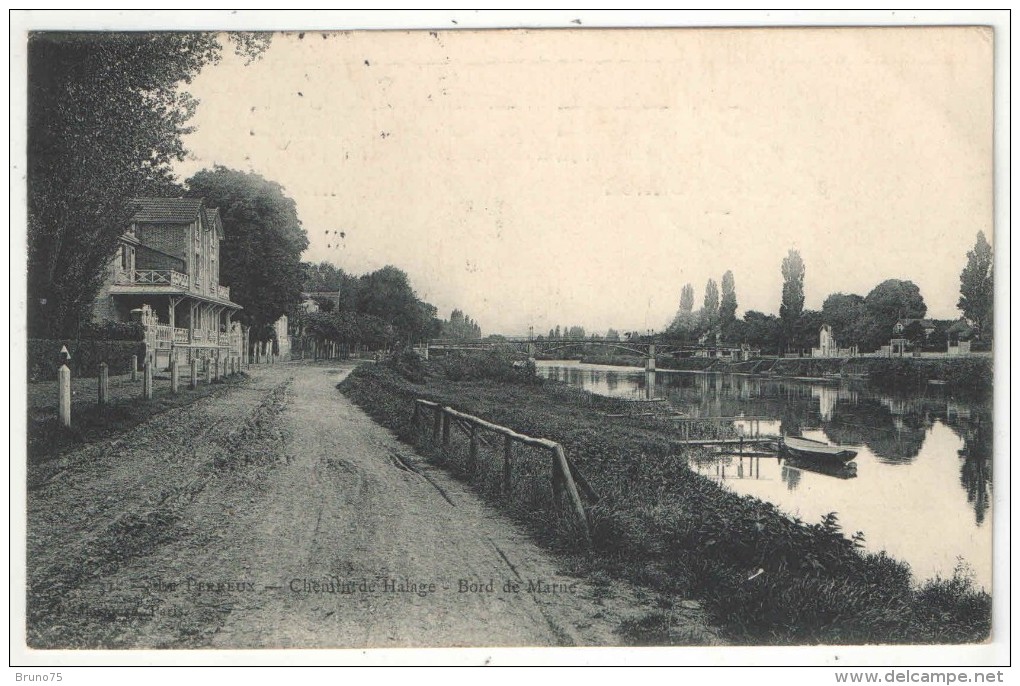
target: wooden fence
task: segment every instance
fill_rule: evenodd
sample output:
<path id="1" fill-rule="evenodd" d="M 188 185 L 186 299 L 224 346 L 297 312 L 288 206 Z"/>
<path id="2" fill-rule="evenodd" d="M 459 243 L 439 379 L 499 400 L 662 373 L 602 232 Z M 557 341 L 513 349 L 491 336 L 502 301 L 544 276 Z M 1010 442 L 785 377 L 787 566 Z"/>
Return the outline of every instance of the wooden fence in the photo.
<path id="1" fill-rule="evenodd" d="M 567 456 L 561 444 L 548 439 L 537 438 L 518 433 L 511 429 L 424 399 L 415 399 L 412 423 L 416 428 L 431 415 L 431 441 L 437 446 L 448 452 L 451 445 L 451 428 L 455 427 L 467 436 L 469 443 L 467 469 L 473 473 L 478 469 L 481 446 L 501 451 L 502 465 L 500 476 L 501 491 L 508 496 L 512 496 L 512 481 L 515 469 L 514 443 L 544 451 L 549 454 L 550 464 L 549 476 L 553 503 L 557 506 L 565 496 L 571 517 L 580 531 L 586 546 L 591 547 L 592 541 L 588 517 L 583 499 L 593 503 L 597 501 L 597 495 L 579 470 Z M 485 437 L 484 433 L 495 434 L 503 438 L 502 446 L 496 445 Z"/>

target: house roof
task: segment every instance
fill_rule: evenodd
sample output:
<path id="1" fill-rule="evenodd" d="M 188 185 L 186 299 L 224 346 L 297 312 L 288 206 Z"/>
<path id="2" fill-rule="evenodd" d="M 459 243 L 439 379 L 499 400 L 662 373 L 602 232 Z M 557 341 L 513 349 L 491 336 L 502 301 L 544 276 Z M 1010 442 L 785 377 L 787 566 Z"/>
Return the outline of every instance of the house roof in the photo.
<path id="1" fill-rule="evenodd" d="M 202 207 L 203 217 L 203 223 L 206 227 L 216 231 L 220 239 L 224 238 L 223 228 L 220 214 L 218 208 L 210 208 Z"/>
<path id="2" fill-rule="evenodd" d="M 129 221 L 133 223 L 192 223 L 198 218 L 199 212 L 203 210 L 203 200 L 194 198 L 165 198 L 144 197 L 132 199 L 132 204 L 137 205 L 138 209 Z"/>

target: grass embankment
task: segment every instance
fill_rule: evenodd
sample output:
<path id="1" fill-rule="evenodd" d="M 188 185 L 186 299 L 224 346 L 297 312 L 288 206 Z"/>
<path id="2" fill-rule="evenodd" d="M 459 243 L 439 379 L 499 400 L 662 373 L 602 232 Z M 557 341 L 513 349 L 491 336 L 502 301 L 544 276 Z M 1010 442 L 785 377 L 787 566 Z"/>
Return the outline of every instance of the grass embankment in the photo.
<path id="1" fill-rule="evenodd" d="M 676 447 L 667 431 L 639 418 L 606 419 L 620 401 L 597 397 L 566 386 L 530 378 L 494 355 L 446 360 L 425 365 L 405 355 L 386 364 L 360 367 L 339 388 L 376 419 L 433 460 L 459 465 L 433 447 L 426 427 L 411 425 L 413 398 L 428 398 L 527 434 L 560 441 L 600 497 L 590 510 L 595 552 L 577 555 L 578 570 L 594 577 L 625 578 L 679 598 L 701 599 L 710 617 L 733 642 L 755 644 L 958 643 L 984 640 L 990 633 L 991 596 L 973 588 L 964 574 L 915 585 L 908 566 L 883 554 L 862 553 L 841 531 L 834 516 L 813 525 L 786 516 L 770 503 L 732 493 L 689 469 L 687 461 L 705 453 Z M 459 468 L 455 470 L 529 526 L 540 540 L 562 547 L 567 545 L 561 527 L 553 523 L 549 507 L 515 506 L 514 499 L 497 496 L 491 480 Z M 641 641 L 650 644 L 668 643 L 668 618 L 665 612 L 661 623 L 641 627 Z M 500 452 L 499 443 L 482 451 Z"/>

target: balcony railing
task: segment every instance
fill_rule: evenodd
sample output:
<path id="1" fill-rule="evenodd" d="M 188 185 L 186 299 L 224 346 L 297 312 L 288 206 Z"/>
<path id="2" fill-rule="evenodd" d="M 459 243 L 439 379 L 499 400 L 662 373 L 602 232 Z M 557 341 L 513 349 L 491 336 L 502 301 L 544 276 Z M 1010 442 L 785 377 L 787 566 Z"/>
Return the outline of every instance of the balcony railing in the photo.
<path id="1" fill-rule="evenodd" d="M 193 277 L 175 270 L 129 270 L 118 274 L 115 280 L 116 285 L 170 286 L 193 292 L 206 294 L 224 300 L 230 300 L 230 287 L 209 283 L 204 279 L 200 280 L 197 276 Z"/>
<path id="2" fill-rule="evenodd" d="M 171 349 L 171 343 L 178 345 L 197 345 L 201 347 L 214 347 L 227 348 L 239 350 L 242 342 L 242 335 L 238 332 L 219 332 L 212 330 L 197 329 L 193 330 L 186 328 L 171 327 L 164 324 L 153 324 L 146 327 L 146 342 L 157 349 Z"/>

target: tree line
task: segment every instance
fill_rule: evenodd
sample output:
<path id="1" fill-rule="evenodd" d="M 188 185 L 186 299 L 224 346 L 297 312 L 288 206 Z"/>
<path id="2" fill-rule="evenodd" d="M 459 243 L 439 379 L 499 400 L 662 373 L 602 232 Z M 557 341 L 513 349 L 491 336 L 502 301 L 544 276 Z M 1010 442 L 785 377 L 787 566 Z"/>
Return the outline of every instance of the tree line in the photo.
<path id="1" fill-rule="evenodd" d="M 685 284 L 681 290 L 679 310 L 665 332 L 686 342 L 744 344 L 771 354 L 818 346 L 820 328 L 826 323 L 831 327 L 835 343 L 842 348 L 856 347 L 862 352 L 874 352 L 896 335 L 918 346 L 944 346 L 947 340 L 973 338 L 987 343 L 993 335 L 993 262 L 992 249 L 983 232 L 979 232 L 973 249 L 967 253 L 967 262 L 960 276 L 961 285 L 958 306 L 964 317 L 960 320 L 936 320 L 922 324 L 928 308 L 918 286 L 909 280 L 888 279 L 878 284 L 867 294 L 833 293 L 826 297 L 820 310 L 804 309 L 804 287 L 806 267 L 798 251 L 790 250 L 782 262 L 783 287 L 778 316 L 752 310 L 746 311 L 742 319 L 736 317 L 737 301 L 733 272 L 728 270 L 722 277 L 722 294 L 714 279 L 707 280 L 702 307 L 694 311 L 695 294 L 692 284 Z M 910 320 L 901 334 L 894 334 L 894 327 L 899 320 Z"/>
<path id="2" fill-rule="evenodd" d="M 291 324 L 297 333 L 344 345 L 358 344 L 376 348 L 391 348 L 423 341 L 430 338 L 479 339 L 482 333 L 480 325 L 461 310 L 454 308 L 448 320 L 439 319 L 437 307 L 417 297 L 405 272 L 391 265 L 360 276 L 350 274 L 329 262 L 323 261 L 318 263 L 301 263 L 303 291 L 312 295 L 317 305 L 318 312 L 305 312 L 303 307 L 291 307 Z"/>

